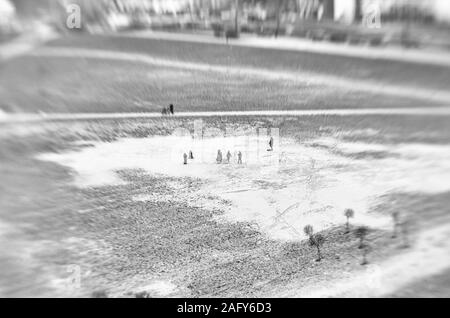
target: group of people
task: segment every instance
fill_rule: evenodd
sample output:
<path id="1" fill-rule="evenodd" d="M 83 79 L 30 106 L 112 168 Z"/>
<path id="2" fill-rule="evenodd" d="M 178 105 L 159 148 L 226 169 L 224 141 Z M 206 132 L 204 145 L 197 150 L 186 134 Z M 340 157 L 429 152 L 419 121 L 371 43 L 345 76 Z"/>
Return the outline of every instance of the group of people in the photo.
<path id="1" fill-rule="evenodd" d="M 229 151 L 227 151 L 226 157 L 224 161 L 223 158 L 222 151 L 219 149 L 217 153 L 216 162 L 217 164 L 226 163 L 230 163 L 232 156 L 231 152 Z M 242 155 L 241 151 L 238 151 L 237 156 L 237 162 L 238 164 L 242 164 Z"/>
<path id="2" fill-rule="evenodd" d="M 227 159 L 223 160 L 222 150 L 218 150 L 216 161 L 217 164 L 226 163 L 230 163 L 232 156 L 231 152 L 229 151 L 227 151 L 226 158 Z M 188 164 L 188 160 L 193 160 L 194 158 L 193 152 L 191 151 L 190 150 L 188 154 L 186 153 L 183 154 L 183 164 L 186 165 Z M 237 162 L 238 164 L 242 164 L 242 155 L 241 151 L 238 151 L 237 156 Z"/>
<path id="3" fill-rule="evenodd" d="M 167 107 L 164 107 L 162 110 L 162 114 L 163 116 L 170 115 L 174 115 L 174 108 L 173 104 L 171 104 Z"/>
<path id="4" fill-rule="evenodd" d="M 224 160 L 222 152 L 220 149 L 217 151 L 216 162 L 217 164 L 228 163 L 232 162 L 231 161 L 232 155 L 230 151 L 229 150 L 227 151 L 225 159 Z M 183 155 L 183 161 L 184 165 L 188 165 L 188 159 L 193 160 L 194 158 L 193 152 L 190 149 L 189 154 L 185 153 Z M 269 144 L 269 149 L 266 150 L 268 151 L 273 151 L 274 141 L 273 137 L 270 137 Z M 237 164 L 242 164 L 242 152 L 238 150 L 237 157 Z"/>

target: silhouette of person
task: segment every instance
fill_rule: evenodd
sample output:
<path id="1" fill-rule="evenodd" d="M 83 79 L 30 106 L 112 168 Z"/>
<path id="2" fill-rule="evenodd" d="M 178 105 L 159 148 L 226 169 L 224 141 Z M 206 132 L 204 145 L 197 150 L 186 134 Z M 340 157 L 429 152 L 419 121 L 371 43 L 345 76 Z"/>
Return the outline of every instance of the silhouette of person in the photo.
<path id="1" fill-rule="evenodd" d="M 230 152 L 231 151 L 228 151 L 226 156 L 227 162 L 228 163 L 230 163 L 230 160 L 232 156 Z"/>
<path id="2" fill-rule="evenodd" d="M 164 106 L 161 113 L 163 117 L 164 116 L 167 114 L 167 110 Z"/>
<path id="3" fill-rule="evenodd" d="M 273 149 L 274 140 L 272 136 L 271 135 L 269 142 L 270 151 L 274 150 Z"/>
<path id="4" fill-rule="evenodd" d="M 238 164 L 242 164 L 242 154 L 240 150 L 237 155 L 238 157 L 238 161 L 237 162 Z"/>
<path id="5" fill-rule="evenodd" d="M 189 151 L 189 159 L 194 159 L 193 152 L 191 151 Z"/>
<path id="6" fill-rule="evenodd" d="M 218 164 L 222 163 L 222 154 L 221 150 L 218 150 L 217 154 L 216 161 Z"/>
<path id="7" fill-rule="evenodd" d="M 188 156 L 185 152 L 183 155 L 184 163 L 184 165 L 187 165 Z"/>
<path id="8" fill-rule="evenodd" d="M 170 104 L 169 109 L 170 114 L 174 115 L 174 108 L 173 104 Z"/>

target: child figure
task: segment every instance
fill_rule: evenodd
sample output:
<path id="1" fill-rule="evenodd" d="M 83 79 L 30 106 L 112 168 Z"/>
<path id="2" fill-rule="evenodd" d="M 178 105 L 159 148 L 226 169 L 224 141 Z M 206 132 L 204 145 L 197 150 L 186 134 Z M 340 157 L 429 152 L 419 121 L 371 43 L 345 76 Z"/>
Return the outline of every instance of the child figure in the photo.
<path id="1" fill-rule="evenodd" d="M 226 156 L 227 162 L 228 163 L 230 163 L 230 160 L 232 156 L 230 152 L 231 151 L 228 151 Z"/>
<path id="2" fill-rule="evenodd" d="M 222 154 L 221 150 L 218 150 L 217 154 L 216 161 L 218 164 L 222 163 Z"/>
<path id="3" fill-rule="evenodd" d="M 242 164 L 242 154 L 240 150 L 237 155 L 238 157 L 238 161 L 237 162 L 238 164 Z"/>

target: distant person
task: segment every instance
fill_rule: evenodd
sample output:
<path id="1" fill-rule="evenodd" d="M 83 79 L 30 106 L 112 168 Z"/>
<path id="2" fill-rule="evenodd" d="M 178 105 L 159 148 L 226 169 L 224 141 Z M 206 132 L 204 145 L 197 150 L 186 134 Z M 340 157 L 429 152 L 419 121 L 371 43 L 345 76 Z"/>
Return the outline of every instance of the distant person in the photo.
<path id="1" fill-rule="evenodd" d="M 230 163 L 231 158 L 232 156 L 230 151 L 228 151 L 226 155 L 226 157 L 227 161 L 225 162 Z"/>
<path id="2" fill-rule="evenodd" d="M 189 154 L 189 159 L 194 159 L 193 153 L 190 149 Z"/>
<path id="3" fill-rule="evenodd" d="M 269 141 L 269 145 L 270 149 L 267 150 L 269 151 L 273 151 L 274 140 L 272 136 L 271 136 Z"/>
<path id="4" fill-rule="evenodd" d="M 163 107 L 162 111 L 161 112 L 162 116 L 165 116 L 167 114 L 167 110 L 166 107 Z"/>
<path id="5" fill-rule="evenodd" d="M 238 157 L 237 163 L 240 164 L 242 164 L 242 154 L 240 150 L 237 155 Z"/>
<path id="6" fill-rule="evenodd" d="M 218 150 L 217 154 L 216 161 L 218 164 L 222 163 L 222 154 L 221 150 Z"/>
<path id="7" fill-rule="evenodd" d="M 185 152 L 183 156 L 184 161 L 184 165 L 187 165 L 188 156 Z"/>
<path id="8" fill-rule="evenodd" d="M 173 115 L 174 115 L 174 108 L 173 104 L 170 104 L 169 109 L 170 114 Z"/>

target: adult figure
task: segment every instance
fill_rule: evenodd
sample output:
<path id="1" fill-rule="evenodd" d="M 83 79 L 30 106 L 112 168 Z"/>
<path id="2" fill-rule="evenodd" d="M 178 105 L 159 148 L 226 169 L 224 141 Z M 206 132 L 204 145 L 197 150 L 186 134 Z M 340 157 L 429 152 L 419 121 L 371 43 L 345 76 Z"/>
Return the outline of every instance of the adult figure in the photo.
<path id="1" fill-rule="evenodd" d="M 228 151 L 226 156 L 227 162 L 227 163 L 231 163 L 230 162 L 232 156 L 230 151 Z"/>
<path id="2" fill-rule="evenodd" d="M 219 149 L 217 153 L 216 161 L 218 164 L 222 163 L 222 153 L 220 149 Z"/>
<path id="3" fill-rule="evenodd" d="M 240 164 L 242 164 L 242 154 L 240 150 L 237 155 L 238 157 L 237 163 Z"/>

